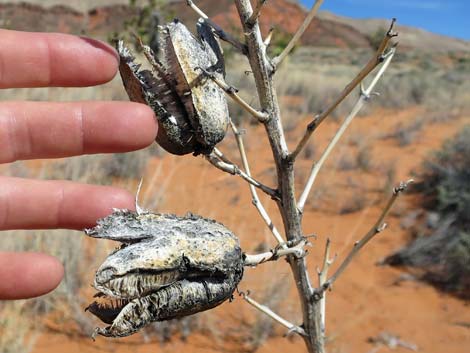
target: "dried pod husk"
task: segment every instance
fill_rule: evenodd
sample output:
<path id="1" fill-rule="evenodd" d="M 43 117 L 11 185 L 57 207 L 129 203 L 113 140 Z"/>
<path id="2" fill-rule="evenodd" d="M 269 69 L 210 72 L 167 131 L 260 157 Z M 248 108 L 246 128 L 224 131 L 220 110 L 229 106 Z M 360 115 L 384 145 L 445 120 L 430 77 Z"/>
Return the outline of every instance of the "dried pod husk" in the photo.
<path id="1" fill-rule="evenodd" d="M 150 322 L 168 320 L 189 315 L 215 307 L 231 297 L 243 274 L 243 257 L 237 237 L 223 225 L 215 221 L 190 214 L 184 217 L 167 214 L 156 214 L 148 212 L 137 213 L 124 210 L 115 210 L 113 214 L 99 221 L 96 227 L 86 230 L 86 234 L 95 238 L 109 239 L 121 242 L 121 246 L 107 257 L 96 273 L 93 286 L 97 289 L 97 299 L 87 309 L 110 326 L 96 329 L 96 333 L 108 337 L 119 337 L 131 335 Z"/>
<path id="2" fill-rule="evenodd" d="M 159 130 L 156 140 L 164 149 L 171 153 L 179 155 L 190 153 L 210 153 L 216 144 L 224 138 L 229 122 L 228 106 L 224 92 L 211 79 L 206 76 L 201 68 L 212 73 L 219 78 L 223 79 L 225 75 L 223 55 L 221 48 L 211 29 L 203 20 L 199 20 L 197 26 L 198 38 L 194 37 L 188 29 L 180 22 L 176 20 L 160 28 L 161 48 L 161 58 L 157 57 L 148 46 L 142 46 L 151 58 L 152 70 L 144 70 L 136 63 L 135 58 L 122 41 L 118 42 L 117 50 L 120 56 L 120 73 L 127 92 L 132 101 L 148 104 L 154 111 L 159 122 Z"/>

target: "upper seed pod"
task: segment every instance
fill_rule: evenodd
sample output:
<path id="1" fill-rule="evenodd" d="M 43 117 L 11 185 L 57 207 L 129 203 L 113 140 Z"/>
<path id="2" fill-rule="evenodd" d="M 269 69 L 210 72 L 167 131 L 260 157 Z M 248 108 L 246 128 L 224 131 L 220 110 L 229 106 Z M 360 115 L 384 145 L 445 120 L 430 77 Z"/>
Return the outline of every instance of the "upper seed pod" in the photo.
<path id="1" fill-rule="evenodd" d="M 229 122 L 228 106 L 224 92 L 209 78 L 205 75 L 202 69 L 212 72 L 216 77 L 223 79 L 225 75 L 223 56 L 221 48 L 210 27 L 201 18 L 197 25 L 198 38 L 194 37 L 184 25 L 177 20 L 160 28 L 162 54 L 160 59 L 146 46 L 141 46 L 152 66 L 152 70 L 141 70 L 130 50 L 124 46 L 123 42 L 119 40 L 117 48 L 120 58 L 120 73 L 127 92 L 131 100 L 149 105 L 154 111 L 159 122 L 159 129 L 156 141 L 168 152 L 179 155 L 190 153 L 210 153 L 216 144 L 224 138 Z"/>

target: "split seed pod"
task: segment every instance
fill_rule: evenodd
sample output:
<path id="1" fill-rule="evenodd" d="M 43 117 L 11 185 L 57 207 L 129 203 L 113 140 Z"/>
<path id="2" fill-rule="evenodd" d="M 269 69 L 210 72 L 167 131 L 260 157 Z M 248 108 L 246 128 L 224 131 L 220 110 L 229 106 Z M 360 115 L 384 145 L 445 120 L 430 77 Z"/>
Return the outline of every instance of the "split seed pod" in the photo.
<path id="1" fill-rule="evenodd" d="M 176 20 L 160 28 L 161 48 L 162 54 L 160 60 L 149 47 L 143 45 L 142 48 L 152 66 L 152 70 L 141 69 L 140 65 L 135 62 L 135 58 L 122 41 L 118 42 L 117 48 L 120 58 L 120 73 L 126 90 L 131 100 L 149 105 L 154 111 L 160 124 L 156 141 L 168 152 L 179 155 L 194 153 L 208 154 L 224 138 L 229 122 L 229 114 L 225 94 L 220 87 L 204 74 L 204 70 L 212 73 L 222 80 L 225 75 L 224 61 L 221 48 L 210 27 L 201 18 L 196 25 L 199 38 L 194 37 L 184 25 Z"/>
<path id="2" fill-rule="evenodd" d="M 121 247 L 111 253 L 96 272 L 93 286 L 97 289 L 96 300 L 86 309 L 110 326 L 95 329 L 94 336 L 121 337 L 131 335 L 151 322 L 168 320 L 197 313 L 215 307 L 231 297 L 243 275 L 243 257 L 237 237 L 223 225 L 215 221 L 190 214 L 182 218 L 168 214 L 156 214 L 144 211 L 138 213 L 125 210 L 115 210 L 112 214 L 99 221 L 96 227 L 86 230 L 86 234 L 94 238 L 110 239 L 121 242 Z"/>

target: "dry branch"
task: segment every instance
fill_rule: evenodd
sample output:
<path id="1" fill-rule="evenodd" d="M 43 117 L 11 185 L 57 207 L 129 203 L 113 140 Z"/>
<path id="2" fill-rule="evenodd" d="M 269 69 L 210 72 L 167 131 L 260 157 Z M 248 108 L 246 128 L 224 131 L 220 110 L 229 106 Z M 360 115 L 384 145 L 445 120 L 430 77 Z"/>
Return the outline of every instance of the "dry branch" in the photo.
<path id="1" fill-rule="evenodd" d="M 381 63 L 385 60 L 384 54 L 385 55 L 391 39 L 398 34 L 392 30 L 396 19 L 393 19 L 389 29 L 385 35 L 375 54 L 364 67 L 348 85 L 344 89 L 335 101 L 326 109 L 321 113 L 314 117 L 314 119 L 308 125 L 302 138 L 295 149 L 289 157 L 294 161 L 298 155 L 307 143 L 311 135 L 316 129 L 336 108 L 339 104 L 345 100 L 354 89 L 356 87 L 361 83 L 366 76 L 371 72 Z"/>
<path id="2" fill-rule="evenodd" d="M 260 311 L 267 315 L 277 322 L 289 329 L 288 333 L 296 333 L 302 336 L 306 335 L 304 329 L 299 326 L 293 324 L 287 320 L 281 317 L 266 306 L 261 304 L 252 299 L 247 293 L 239 292 L 243 299 L 255 308 Z"/>
<path id="3" fill-rule="evenodd" d="M 396 49 L 393 47 L 384 55 L 385 59 L 381 67 L 367 89 L 361 89 L 361 93 L 359 98 L 350 113 L 345 119 L 335 135 L 317 162 L 313 164 L 310 174 L 305 187 L 299 199 L 298 206 L 299 211 L 303 212 L 306 201 L 318 174 L 321 168 L 333 149 L 336 145 L 352 121 L 369 99 L 375 86 L 388 67 L 392 59 Z"/>
<path id="4" fill-rule="evenodd" d="M 247 20 L 252 16 L 253 10 L 249 0 L 235 0 L 236 7 L 242 24 L 248 51 L 247 55 L 254 78 L 261 108 L 269 115 L 269 119 L 263 122 L 269 141 L 275 163 L 278 182 L 278 189 L 280 193 L 280 199 L 277 203 L 283 222 L 287 241 L 294 240 L 300 240 L 303 236 L 300 213 L 298 211 L 295 195 L 294 178 L 294 166 L 289 157 L 289 152 L 281 122 L 281 115 L 273 80 L 274 66 L 266 55 L 265 46 L 261 34 L 258 21 L 247 25 Z M 318 303 L 310 300 L 313 290 L 307 268 L 306 259 L 287 256 L 288 261 L 291 268 L 297 289 L 302 310 L 303 322 L 303 328 L 306 334 L 303 338 L 309 352 L 315 352 L 320 353 L 324 352 L 324 343 L 320 320 Z"/>
<path id="5" fill-rule="evenodd" d="M 331 242 L 329 237 L 326 242 L 325 249 L 323 264 L 321 270 L 318 271 L 319 286 L 321 289 L 327 280 L 328 273 L 329 269 L 333 263 L 336 258 L 336 253 L 333 258 L 330 258 L 330 248 Z M 320 313 L 322 325 L 322 330 L 325 334 L 326 323 L 325 325 L 326 313 L 326 293 L 323 293 L 322 297 L 320 300 Z"/>
<path id="6" fill-rule="evenodd" d="M 263 220 L 268 227 L 279 244 L 284 248 L 286 248 L 285 242 L 281 235 L 273 223 L 267 212 L 261 202 L 254 186 L 249 184 L 250 191 L 252 196 L 252 202 L 255 207 L 258 211 Z M 244 168 L 247 175 L 251 176 L 251 173 L 244 145 L 242 136 L 235 124 L 231 120 L 231 128 L 235 136 L 242 161 L 243 168 Z"/>
<path id="7" fill-rule="evenodd" d="M 252 185 L 258 188 L 270 196 L 274 199 L 276 199 L 279 197 L 277 191 L 259 182 L 244 172 L 237 166 L 229 161 L 224 157 L 219 157 L 219 155 L 224 155 L 216 149 L 208 155 L 205 155 L 206 160 L 207 160 L 216 168 L 228 173 L 232 175 L 237 175 Z"/>
<path id="8" fill-rule="evenodd" d="M 231 98 L 237 103 L 244 109 L 259 121 L 262 122 L 268 119 L 269 116 L 264 112 L 261 112 L 252 107 L 246 102 L 237 94 L 239 90 L 234 87 L 229 85 L 225 82 L 219 79 L 212 73 L 200 68 L 204 73 L 206 75 L 215 83 Z"/>
<path id="9" fill-rule="evenodd" d="M 245 55 L 247 54 L 247 46 L 239 41 L 230 34 L 226 32 L 219 26 L 215 23 L 200 9 L 195 5 L 193 1 L 189 0 L 186 0 L 187 5 L 193 9 L 200 17 L 204 19 L 207 24 L 212 28 L 217 36 L 222 40 L 230 44 L 240 52 Z"/>
<path id="10" fill-rule="evenodd" d="M 245 254 L 244 266 L 256 266 L 265 262 L 278 260 L 281 257 L 285 256 L 292 255 L 298 258 L 304 257 L 307 254 L 304 248 L 306 244 L 306 240 L 303 240 L 296 245 L 291 247 L 284 248 L 281 246 L 275 248 L 270 251 L 257 254 Z"/>
<path id="11" fill-rule="evenodd" d="M 267 1 L 268 0 L 257 0 L 256 2 L 256 6 L 252 14 L 248 20 L 247 19 L 247 24 L 250 25 L 254 25 L 254 24 L 258 19 L 262 8 Z"/>
<path id="12" fill-rule="evenodd" d="M 373 226 L 359 241 L 355 243 L 353 247 L 346 257 L 332 276 L 320 287 L 314 292 L 314 299 L 319 300 L 325 291 L 330 288 L 338 278 L 346 269 L 351 262 L 361 249 L 372 239 L 386 228 L 386 224 L 384 220 L 394 203 L 400 194 L 405 191 L 409 184 L 414 181 L 411 179 L 406 182 L 401 182 L 398 186 L 393 189 L 392 195 L 383 210 L 379 217 Z"/>
<path id="13" fill-rule="evenodd" d="M 277 67 L 290 53 L 312 21 L 316 15 L 320 7 L 324 0 L 316 0 L 314 4 L 304 20 L 302 24 L 298 29 L 288 44 L 281 53 L 281 54 L 273 59 L 273 63 L 274 67 Z"/>
<path id="14" fill-rule="evenodd" d="M 390 61 L 395 49 L 389 49 L 390 39 L 396 35 L 393 31 L 393 22 L 374 56 L 352 81 L 345 88 L 336 101 L 322 113 L 316 116 L 308 126 L 303 137 L 293 152 L 289 151 L 282 126 L 279 106 L 273 80 L 273 75 L 277 66 L 287 57 L 314 17 L 323 0 L 316 0 L 305 20 L 281 54 L 272 60 L 267 56 L 266 49 L 270 42 L 272 31 L 263 42 L 259 25 L 259 16 L 266 1 L 260 0 L 256 1 L 254 11 L 250 0 L 234 0 L 242 24 L 245 43 L 243 47 L 251 68 L 256 86 L 260 109 L 254 109 L 238 96 L 236 90 L 220 80 L 216 80 L 207 73 L 223 90 L 263 124 L 266 131 L 276 168 L 277 186 L 272 189 L 265 186 L 252 178 L 242 137 L 236 126 L 231 121 L 231 126 L 236 138 L 244 171 L 241 170 L 216 149 L 207 157 L 216 167 L 232 174 L 237 174 L 248 181 L 253 203 L 264 221 L 276 238 L 278 245 L 274 250 L 259 254 L 245 255 L 244 266 L 254 266 L 284 256 L 290 265 L 296 286 L 302 313 L 302 325 L 297 326 L 282 318 L 267 307 L 258 303 L 244 293 L 240 293 L 247 302 L 294 332 L 301 334 L 309 353 L 325 353 L 325 290 L 329 288 L 351 261 L 359 250 L 376 234 L 383 229 L 383 220 L 398 194 L 407 184 L 402 185 L 394 191 L 394 195 L 372 230 L 363 237 L 331 277 L 327 279 L 329 269 L 333 260 L 329 257 L 330 243 L 326 245 L 323 265 L 319 274 L 319 286 L 316 290 L 312 285 L 307 268 L 305 247 L 306 241 L 302 228 L 302 210 L 312 185 L 307 185 L 298 205 L 295 195 L 294 170 L 295 159 L 304 146 L 315 129 L 380 63 L 385 62 L 367 90 L 361 91 L 361 97 L 347 120 L 351 120 L 369 97 L 373 88 Z M 273 198 L 278 207 L 284 227 L 285 239 L 274 225 L 259 198 L 257 189 L 261 189 Z M 323 155 L 313 174 L 313 182 L 320 168 L 343 132 L 339 131 L 333 140 L 330 147 Z M 187 4 L 208 21 L 207 16 L 189 0 Z"/>

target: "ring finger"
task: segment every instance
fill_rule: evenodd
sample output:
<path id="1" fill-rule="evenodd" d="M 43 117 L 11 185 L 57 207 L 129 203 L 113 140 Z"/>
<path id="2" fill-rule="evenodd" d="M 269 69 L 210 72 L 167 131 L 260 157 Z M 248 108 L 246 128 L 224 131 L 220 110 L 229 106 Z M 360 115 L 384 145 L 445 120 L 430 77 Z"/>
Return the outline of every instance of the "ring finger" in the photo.
<path id="1" fill-rule="evenodd" d="M 157 126 L 152 110 L 145 105 L 128 102 L 83 102 L 75 103 L 23 102 L 6 102 L 0 104 L 0 164 L 20 160 L 39 158 L 56 158 L 84 154 L 112 152 L 121 152 L 135 150 L 149 145 L 155 139 Z"/>

